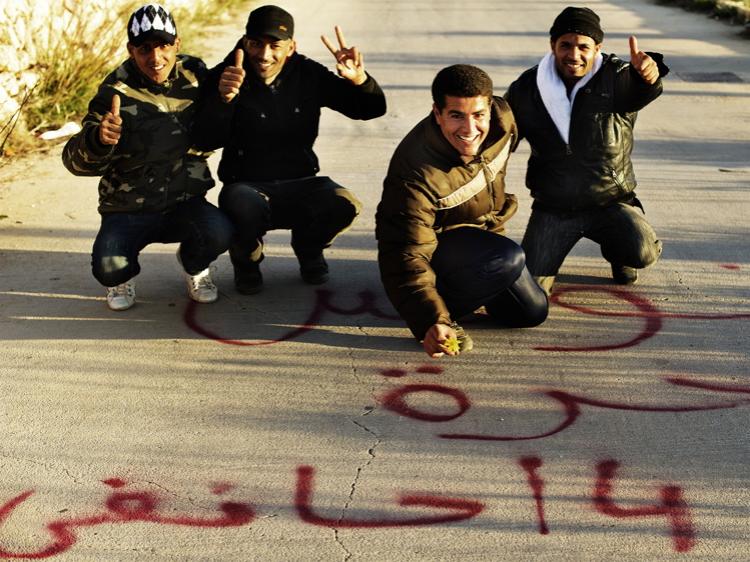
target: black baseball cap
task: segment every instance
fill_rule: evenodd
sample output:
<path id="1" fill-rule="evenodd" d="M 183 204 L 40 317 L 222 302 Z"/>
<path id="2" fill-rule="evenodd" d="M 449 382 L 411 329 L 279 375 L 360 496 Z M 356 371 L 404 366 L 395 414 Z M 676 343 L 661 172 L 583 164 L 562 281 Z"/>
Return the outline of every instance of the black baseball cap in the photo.
<path id="1" fill-rule="evenodd" d="M 277 6 L 271 5 L 264 5 L 250 12 L 246 26 L 246 37 L 254 37 L 269 36 L 279 40 L 286 40 L 293 38 L 294 28 L 294 21 L 292 16 L 288 12 Z"/>

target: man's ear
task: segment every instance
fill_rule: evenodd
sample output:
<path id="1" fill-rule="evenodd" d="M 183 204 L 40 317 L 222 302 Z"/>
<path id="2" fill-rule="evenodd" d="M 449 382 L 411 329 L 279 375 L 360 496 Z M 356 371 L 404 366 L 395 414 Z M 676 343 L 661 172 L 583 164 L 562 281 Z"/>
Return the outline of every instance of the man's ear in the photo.
<path id="1" fill-rule="evenodd" d="M 439 122 L 441 117 L 441 111 L 435 102 L 434 104 L 433 102 L 432 108 L 433 114 L 436 120 Z"/>
<path id="2" fill-rule="evenodd" d="M 133 57 L 133 52 L 135 48 L 129 41 L 126 45 L 127 50 L 131 58 Z"/>
<path id="3" fill-rule="evenodd" d="M 550 39 L 550 47 L 553 52 L 554 52 L 555 48 L 555 40 Z"/>
<path id="4" fill-rule="evenodd" d="M 181 41 L 179 37 L 176 37 L 175 42 L 174 44 L 176 48 L 176 52 L 179 52 L 181 45 Z"/>
<path id="5" fill-rule="evenodd" d="M 287 58 L 291 56 L 292 54 L 296 52 L 297 48 L 296 40 L 292 39 L 291 48 Z"/>

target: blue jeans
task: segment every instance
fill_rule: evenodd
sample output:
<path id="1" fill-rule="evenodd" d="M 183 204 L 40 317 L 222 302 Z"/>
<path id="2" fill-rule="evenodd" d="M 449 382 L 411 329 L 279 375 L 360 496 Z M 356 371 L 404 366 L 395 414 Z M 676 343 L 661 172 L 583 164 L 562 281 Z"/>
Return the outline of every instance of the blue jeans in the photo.
<path id="1" fill-rule="evenodd" d="M 474 227 L 462 227 L 438 234 L 438 245 L 430 263 L 436 275 L 436 287 L 454 319 L 459 318 L 484 305 L 487 312 L 496 322 L 511 327 L 532 327 L 540 324 L 547 318 L 548 302 L 546 294 L 532 278 L 525 266 L 524 252 L 519 245 L 504 236 Z"/>
<path id="2" fill-rule="evenodd" d="M 636 199 L 635 204 L 621 203 L 606 207 L 576 212 L 563 213 L 533 208 L 522 243 L 526 256 L 526 263 L 530 272 L 548 291 L 565 258 L 581 238 L 587 238 L 599 244 L 603 258 L 611 263 L 636 268 L 644 268 L 654 263 L 661 254 L 662 244 L 645 218 L 640 202 Z"/>
<path id="3" fill-rule="evenodd" d="M 92 271 L 95 278 L 106 287 L 116 286 L 136 276 L 141 271 L 137 255 L 150 243 L 180 243 L 180 257 L 185 271 L 193 276 L 203 270 L 229 247 L 233 233 L 232 225 L 219 209 L 201 197 L 195 197 L 162 212 L 130 213 L 111 213 L 102 216 L 101 226 L 94 243 L 92 254 Z"/>
<path id="4" fill-rule="evenodd" d="M 276 229 L 291 229 L 291 245 L 296 255 L 304 257 L 315 256 L 330 245 L 335 237 L 352 223 L 361 210 L 361 205 L 352 192 L 337 184 L 327 176 L 312 176 L 299 179 L 271 181 L 245 181 L 224 185 L 218 198 L 220 207 L 230 218 L 236 229 L 236 237 L 230 249 L 230 255 L 234 264 L 240 267 L 251 258 L 257 261 L 258 250 L 266 231 Z"/>

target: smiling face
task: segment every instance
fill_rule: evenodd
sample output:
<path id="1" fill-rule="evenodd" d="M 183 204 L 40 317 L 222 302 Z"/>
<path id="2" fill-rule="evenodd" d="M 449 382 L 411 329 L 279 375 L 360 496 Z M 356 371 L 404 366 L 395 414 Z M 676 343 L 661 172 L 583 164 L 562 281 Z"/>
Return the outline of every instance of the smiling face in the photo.
<path id="1" fill-rule="evenodd" d="M 269 36 L 262 36 L 258 37 L 243 37 L 243 46 L 250 65 L 258 77 L 266 84 L 271 84 L 281 71 L 288 58 L 294 53 L 296 45 L 294 39 L 279 39 Z"/>
<path id="2" fill-rule="evenodd" d="M 180 39 L 176 38 L 173 44 L 166 43 L 162 41 L 146 41 L 138 46 L 128 43 L 127 47 L 130 55 L 132 57 L 141 73 L 156 84 L 162 84 L 167 80 L 175 65 L 176 59 L 180 44 Z"/>
<path id="3" fill-rule="evenodd" d="M 554 41 L 550 41 L 557 71 L 561 78 L 568 88 L 572 86 L 592 69 L 596 55 L 601 51 L 601 43 L 597 45 L 591 37 L 574 33 L 569 33 L 559 37 Z"/>
<path id="4" fill-rule="evenodd" d="M 433 111 L 436 120 L 444 136 L 457 151 L 464 162 L 469 162 L 479 153 L 482 144 L 486 138 L 490 128 L 490 119 L 491 113 L 489 99 L 485 96 L 465 97 L 445 96 L 445 105 L 441 110 L 434 104 Z"/>

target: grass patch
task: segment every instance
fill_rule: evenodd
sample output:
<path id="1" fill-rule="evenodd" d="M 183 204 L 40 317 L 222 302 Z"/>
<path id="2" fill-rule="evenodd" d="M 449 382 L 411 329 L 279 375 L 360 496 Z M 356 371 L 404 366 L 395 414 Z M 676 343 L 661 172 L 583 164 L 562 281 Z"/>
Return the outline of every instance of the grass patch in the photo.
<path id="1" fill-rule="evenodd" d="M 750 0 L 657 0 L 657 4 L 679 6 L 687 10 L 702 12 L 707 13 L 716 18 L 724 20 L 734 24 L 743 24 L 747 25 L 750 21 Z"/>
<path id="2" fill-rule="evenodd" d="M 129 15 L 142 4 L 144 0 L 132 0 L 121 5 L 117 10 L 116 17 L 105 23 L 93 21 L 86 10 L 82 10 L 73 2 L 56 2 L 51 4 L 48 30 L 49 44 L 42 48 L 38 46 L 38 59 L 32 70 L 38 74 L 39 80 L 20 102 L 22 108 L 5 123 L 0 123 L 0 160 L 20 154 L 43 150 L 55 144 L 37 139 L 36 135 L 46 130 L 58 128 L 68 121 L 78 121 L 86 113 L 88 104 L 104 77 L 127 58 L 126 41 L 126 26 Z M 228 14 L 238 18 L 250 4 L 250 0 L 213 0 L 203 4 L 192 13 L 183 8 L 175 8 L 173 12 L 182 44 L 181 52 L 200 53 L 200 43 L 206 39 L 200 31 L 207 25 L 218 23 Z M 26 20 L 19 23 L 27 29 L 31 27 L 31 14 L 18 16 Z M 0 13 L 6 21 L 12 21 L 4 8 Z"/>

